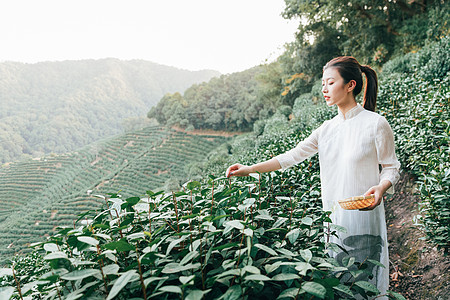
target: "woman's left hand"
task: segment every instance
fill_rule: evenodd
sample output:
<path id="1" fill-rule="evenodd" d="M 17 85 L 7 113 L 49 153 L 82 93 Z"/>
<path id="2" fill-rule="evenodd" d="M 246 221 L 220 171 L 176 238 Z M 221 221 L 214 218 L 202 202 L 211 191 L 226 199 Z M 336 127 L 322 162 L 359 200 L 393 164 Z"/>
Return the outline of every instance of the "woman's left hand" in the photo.
<path id="1" fill-rule="evenodd" d="M 375 200 L 373 204 L 365 209 L 360 209 L 363 210 L 372 210 L 379 205 L 380 205 L 383 196 L 387 189 L 392 185 L 390 181 L 386 180 L 383 180 L 379 185 L 373 186 L 364 194 L 365 196 L 372 195 L 372 193 L 375 197 Z"/>

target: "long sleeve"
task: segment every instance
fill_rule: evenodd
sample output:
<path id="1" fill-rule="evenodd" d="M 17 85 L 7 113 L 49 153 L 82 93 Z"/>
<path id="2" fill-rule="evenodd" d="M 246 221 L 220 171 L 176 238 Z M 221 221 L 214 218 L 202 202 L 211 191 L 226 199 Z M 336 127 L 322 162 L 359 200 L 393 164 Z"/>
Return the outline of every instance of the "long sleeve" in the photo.
<path id="1" fill-rule="evenodd" d="M 387 180 L 391 182 L 392 186 L 387 192 L 389 193 L 393 193 L 393 188 L 399 178 L 400 163 L 397 158 L 395 153 L 395 149 L 394 138 L 392 130 L 385 118 L 381 117 L 377 123 L 376 134 L 376 145 L 378 160 L 379 164 L 381 164 L 382 168 L 380 175 L 380 181 Z"/>
<path id="2" fill-rule="evenodd" d="M 309 137 L 302 141 L 294 148 L 286 152 L 275 157 L 280 164 L 283 170 L 284 170 L 294 165 L 299 163 L 318 152 L 318 139 L 319 131 L 321 127 L 319 127 L 311 133 Z"/>

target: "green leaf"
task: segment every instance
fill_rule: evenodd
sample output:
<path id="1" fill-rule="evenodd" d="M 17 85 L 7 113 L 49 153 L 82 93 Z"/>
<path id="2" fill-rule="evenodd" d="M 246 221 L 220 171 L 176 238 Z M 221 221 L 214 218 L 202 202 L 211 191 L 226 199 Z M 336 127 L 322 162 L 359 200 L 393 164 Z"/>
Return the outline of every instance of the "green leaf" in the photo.
<path id="1" fill-rule="evenodd" d="M 354 264 L 355 260 L 355 258 L 354 257 L 346 256 L 342 258 L 342 262 L 344 266 L 348 268 Z"/>
<path id="2" fill-rule="evenodd" d="M 291 244 L 294 244 L 295 242 L 298 238 L 300 234 L 300 232 L 299 228 L 294 228 L 296 229 L 291 230 L 286 236 L 289 240 Z"/>
<path id="3" fill-rule="evenodd" d="M 99 243 L 99 241 L 94 238 L 87 236 L 78 236 L 77 239 L 81 242 L 92 245 L 93 246 L 97 246 Z"/>
<path id="4" fill-rule="evenodd" d="M 256 247 L 274 256 L 277 256 L 278 255 L 276 251 L 264 245 L 260 244 L 255 244 L 254 247 Z"/>
<path id="5" fill-rule="evenodd" d="M 364 290 L 376 293 L 380 293 L 380 291 L 371 283 L 364 281 L 357 281 L 359 282 L 355 282 L 355 286 L 356 285 L 364 289 Z"/>
<path id="6" fill-rule="evenodd" d="M 291 273 L 281 273 L 276 275 L 271 279 L 277 281 L 281 281 L 294 280 L 300 278 L 297 274 Z"/>
<path id="7" fill-rule="evenodd" d="M 279 217 L 277 221 L 273 224 L 272 228 L 279 228 L 282 224 L 288 220 L 288 219 L 283 217 Z"/>
<path id="8" fill-rule="evenodd" d="M 112 299 L 117 295 L 118 295 L 121 290 L 130 282 L 134 275 L 138 275 L 137 274 L 135 270 L 129 270 L 121 275 L 115 282 L 107 298 L 105 299 L 108 300 Z"/>
<path id="9" fill-rule="evenodd" d="M 160 272 L 167 274 L 170 274 L 178 272 L 181 272 L 191 269 L 197 270 L 196 269 L 200 268 L 201 264 L 200 263 L 188 264 L 184 266 L 182 266 L 177 263 L 170 263 L 166 265 L 165 265 L 164 269 Z"/>
<path id="10" fill-rule="evenodd" d="M 346 233 L 347 233 L 347 229 L 344 227 L 339 225 L 333 224 L 331 224 L 329 225 L 331 229 L 334 229 L 339 232 Z"/>
<path id="11" fill-rule="evenodd" d="M 127 198 L 126 201 L 127 202 L 129 206 L 133 206 L 137 204 L 140 200 L 140 198 L 138 197 L 129 197 L 131 198 Z"/>
<path id="12" fill-rule="evenodd" d="M 383 268 L 386 268 L 383 264 L 376 260 L 368 259 L 367 260 L 367 261 L 372 263 L 373 264 Z"/>
<path id="13" fill-rule="evenodd" d="M 195 275 L 192 275 L 188 276 L 180 276 L 179 278 L 180 282 L 184 285 L 193 281 L 195 277 Z"/>
<path id="14" fill-rule="evenodd" d="M 100 270 L 94 269 L 85 269 L 81 270 L 76 270 L 72 272 L 70 272 L 61 276 L 61 279 L 65 280 L 74 281 L 83 279 L 89 277 L 97 275 L 101 275 Z"/>
<path id="15" fill-rule="evenodd" d="M 301 219 L 301 221 L 303 224 L 311 226 L 313 223 L 313 219 L 310 217 L 305 217 Z"/>
<path id="16" fill-rule="evenodd" d="M 233 220 L 231 221 L 225 222 L 224 224 L 225 226 L 229 226 L 240 230 L 240 229 L 244 229 L 244 225 L 242 224 L 240 220 Z"/>
<path id="17" fill-rule="evenodd" d="M 201 186 L 200 182 L 196 181 L 192 181 L 187 184 L 187 188 L 191 191 L 195 189 L 196 188 L 201 187 Z"/>
<path id="18" fill-rule="evenodd" d="M 340 284 L 337 286 L 332 287 L 336 290 L 346 294 L 353 297 L 354 296 L 352 292 L 349 287 L 346 286 L 342 284 Z"/>
<path id="19" fill-rule="evenodd" d="M 401 300 L 406 300 L 406 298 L 402 295 L 396 292 L 392 292 L 394 291 L 387 290 L 387 293 L 392 296 L 396 299 Z"/>
<path id="20" fill-rule="evenodd" d="M 288 298 L 296 298 L 298 294 L 301 294 L 305 292 L 303 292 L 298 291 L 301 289 L 297 288 L 289 288 L 280 293 L 280 294 L 277 298 L 277 299 Z"/>
<path id="21" fill-rule="evenodd" d="M 304 250 L 300 250 L 299 252 L 301 256 L 306 262 L 310 262 L 310 261 L 312 257 L 312 252 L 308 249 Z"/>
<path id="22" fill-rule="evenodd" d="M 180 265 L 184 265 L 192 260 L 198 256 L 199 256 L 199 253 L 196 251 L 192 251 L 190 252 L 184 257 L 183 258 L 180 262 Z"/>
<path id="23" fill-rule="evenodd" d="M 112 242 L 109 243 L 104 245 L 105 248 L 111 250 L 115 250 L 119 252 L 121 252 L 135 250 L 135 247 L 124 240 L 121 240 Z"/>
<path id="24" fill-rule="evenodd" d="M 251 265 L 247 265 L 242 269 L 245 273 L 246 272 L 254 274 L 260 274 L 260 270 L 256 267 Z"/>
<path id="25" fill-rule="evenodd" d="M 167 277 L 150 277 L 144 280 L 144 284 L 147 288 L 148 286 L 148 285 L 155 281 L 164 281 L 168 279 L 169 277 L 165 276 Z"/>
<path id="26" fill-rule="evenodd" d="M 186 300 L 200 300 L 210 291 L 212 290 L 210 289 L 206 290 L 203 290 L 205 291 L 199 290 L 193 290 L 189 291 L 185 299 Z"/>
<path id="27" fill-rule="evenodd" d="M 316 269 L 310 264 L 305 262 L 297 262 L 296 265 L 295 269 L 300 272 L 300 275 L 305 276 L 308 270 L 312 270 Z"/>
<path id="28" fill-rule="evenodd" d="M 266 264 L 264 267 L 267 274 L 269 274 L 276 270 L 277 269 L 281 266 L 281 262 L 279 261 L 272 264 Z"/>
<path id="29" fill-rule="evenodd" d="M 181 217 L 181 219 L 185 220 L 188 219 L 192 219 L 200 215 L 199 213 L 194 213 L 196 214 L 192 214 L 186 215 Z"/>
<path id="30" fill-rule="evenodd" d="M 145 232 L 136 232 L 138 233 L 134 233 L 127 236 L 126 238 L 131 241 L 131 240 L 143 238 L 145 237 Z"/>
<path id="31" fill-rule="evenodd" d="M 251 228 L 246 228 L 243 230 L 243 234 L 249 237 L 253 237 L 253 230 L 249 229 Z"/>
<path id="32" fill-rule="evenodd" d="M 326 288 L 322 285 L 316 282 L 304 282 L 301 287 L 304 291 L 319 298 L 324 299 L 326 295 Z"/>
<path id="33" fill-rule="evenodd" d="M 233 243 L 229 243 L 222 245 L 212 248 L 214 250 L 212 251 L 227 249 L 225 248 L 230 248 L 238 246 L 241 243 L 237 242 L 231 242 Z"/>
<path id="34" fill-rule="evenodd" d="M 278 251 L 278 252 L 286 256 L 293 257 L 297 256 L 294 253 L 287 249 L 283 248 L 280 248 L 276 250 Z"/>
<path id="35" fill-rule="evenodd" d="M 233 285 L 218 299 L 223 300 L 236 300 L 240 299 L 242 294 L 242 290 L 240 286 L 238 285 Z"/>
<path id="36" fill-rule="evenodd" d="M 180 287 L 172 285 L 167 285 L 169 286 L 163 286 L 159 288 L 159 291 L 162 291 L 166 292 L 182 294 L 182 291 Z"/>
<path id="37" fill-rule="evenodd" d="M 166 253 L 167 256 L 173 248 L 177 245 L 183 241 L 188 237 L 186 236 L 182 236 L 182 237 L 171 242 L 168 247 Z"/>
<path id="38" fill-rule="evenodd" d="M 68 259 L 68 257 L 66 253 L 62 252 L 54 252 L 49 254 L 44 257 L 44 260 L 63 259 Z"/>
<path id="39" fill-rule="evenodd" d="M 249 281 L 247 280 L 262 281 L 268 281 L 272 280 L 268 277 L 264 275 L 258 274 L 252 274 L 247 276 L 246 276 L 244 280 Z"/>
<path id="40" fill-rule="evenodd" d="M 120 268 L 119 267 L 117 264 L 110 264 L 103 267 L 102 270 L 104 274 L 105 275 L 118 274 Z"/>

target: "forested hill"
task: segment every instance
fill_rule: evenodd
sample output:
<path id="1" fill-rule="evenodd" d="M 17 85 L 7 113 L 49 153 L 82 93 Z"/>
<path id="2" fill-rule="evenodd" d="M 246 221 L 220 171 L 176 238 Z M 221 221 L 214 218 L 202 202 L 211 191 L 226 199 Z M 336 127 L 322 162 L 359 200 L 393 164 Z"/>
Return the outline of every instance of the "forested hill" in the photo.
<path id="1" fill-rule="evenodd" d="M 54 62 L 45 62 L 33 64 L 6 62 L 0 64 L 0 162 L 13 161 L 24 155 L 39 156 L 46 154 L 72 151 L 99 139 L 122 132 L 124 128 L 128 129 L 167 93 L 182 92 L 193 84 L 205 81 L 221 74 L 213 70 L 189 71 L 141 60 L 124 61 L 116 59 L 103 59 L 99 60 L 89 60 Z"/>

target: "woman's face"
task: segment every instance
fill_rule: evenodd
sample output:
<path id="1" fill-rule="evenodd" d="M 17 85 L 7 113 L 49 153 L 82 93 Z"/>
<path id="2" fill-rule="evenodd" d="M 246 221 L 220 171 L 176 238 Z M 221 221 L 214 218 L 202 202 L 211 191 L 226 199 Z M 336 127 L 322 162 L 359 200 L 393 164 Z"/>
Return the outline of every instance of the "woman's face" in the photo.
<path id="1" fill-rule="evenodd" d="M 349 83 L 345 84 L 343 79 L 336 68 L 330 67 L 324 70 L 322 80 L 322 92 L 324 96 L 326 102 L 329 107 L 335 104 L 339 106 L 344 105 L 349 105 L 350 101 L 354 101 L 353 90 L 355 82 L 353 79 Z"/>

